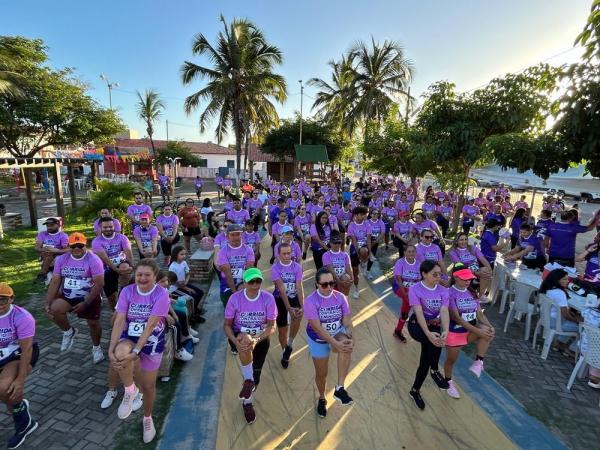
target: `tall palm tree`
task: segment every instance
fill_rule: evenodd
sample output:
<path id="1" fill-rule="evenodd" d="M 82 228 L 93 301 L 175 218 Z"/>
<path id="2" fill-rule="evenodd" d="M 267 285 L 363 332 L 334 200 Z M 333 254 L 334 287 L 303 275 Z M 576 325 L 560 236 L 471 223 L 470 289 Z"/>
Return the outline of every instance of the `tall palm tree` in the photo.
<path id="1" fill-rule="evenodd" d="M 161 115 L 165 107 L 165 106 L 159 95 L 155 90 L 148 89 L 142 94 L 138 91 L 136 91 L 138 98 L 136 106 L 137 108 L 138 117 L 146 123 L 146 131 L 150 140 L 155 166 L 158 167 L 156 150 L 153 139 L 154 128 L 154 124 Z"/>
<path id="2" fill-rule="evenodd" d="M 195 56 L 207 55 L 211 63 L 211 67 L 201 66 L 186 60 L 181 69 L 183 85 L 188 85 L 196 79 L 207 79 L 206 85 L 200 90 L 186 98 L 184 107 L 187 114 L 193 113 L 199 106 L 201 102 L 208 102 L 199 119 L 200 131 L 204 132 L 213 118 L 217 120 L 215 135 L 219 143 L 230 128 L 234 132 L 236 144 L 237 174 L 238 181 L 240 174 L 242 143 L 249 138 L 251 127 L 261 128 L 279 118 L 278 117 L 271 99 L 283 103 L 287 97 L 285 80 L 282 76 L 273 72 L 273 67 L 283 61 L 282 53 L 279 48 L 268 43 L 263 33 L 251 22 L 245 19 L 235 19 L 227 25 L 222 15 L 223 30 L 219 32 L 215 46 L 211 45 L 207 38 L 201 34 L 195 36 L 191 50 Z"/>

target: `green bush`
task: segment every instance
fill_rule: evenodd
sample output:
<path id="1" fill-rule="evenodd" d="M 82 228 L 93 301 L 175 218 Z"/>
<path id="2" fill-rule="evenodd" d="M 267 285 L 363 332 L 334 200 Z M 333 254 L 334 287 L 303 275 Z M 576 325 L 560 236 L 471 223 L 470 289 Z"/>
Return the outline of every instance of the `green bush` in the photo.
<path id="1" fill-rule="evenodd" d="M 83 218 L 91 221 L 97 217 L 99 212 L 103 208 L 109 208 L 113 213 L 113 217 L 117 219 L 121 222 L 123 228 L 122 233 L 128 235 L 131 233 L 131 224 L 130 220 L 126 214 L 127 207 L 133 202 L 134 193 L 140 190 L 139 184 L 131 183 L 115 183 L 105 180 L 95 180 L 97 190 L 90 192 L 89 198 L 84 199 L 84 206 L 78 210 L 79 215 Z"/>

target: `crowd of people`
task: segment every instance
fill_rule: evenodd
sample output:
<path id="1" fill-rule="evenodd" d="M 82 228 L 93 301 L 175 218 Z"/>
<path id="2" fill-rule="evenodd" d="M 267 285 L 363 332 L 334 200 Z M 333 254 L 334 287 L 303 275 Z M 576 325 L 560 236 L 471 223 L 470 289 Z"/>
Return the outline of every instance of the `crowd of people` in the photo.
<path id="1" fill-rule="evenodd" d="M 167 203 L 156 217 L 140 191 L 125 212 L 132 227 L 131 237 L 122 233 L 122 225 L 108 209 L 102 209 L 92 225 L 95 236 L 90 246 L 85 234 L 61 232 L 61 219 L 48 219 L 34 246 L 42 259 L 38 280 L 49 280 L 45 306 L 46 313 L 62 332 L 61 352 L 69 351 L 80 331 L 69 322 L 69 313 L 86 320 L 92 344 L 91 355 L 94 364 L 103 360 L 101 314 L 103 295 L 112 313 L 108 359 L 108 387 L 100 407 L 109 408 L 117 397 L 119 381 L 125 389 L 117 414 L 121 420 L 143 407 L 143 441 L 152 442 L 156 433 L 152 418 L 157 373 L 165 346 L 166 328 L 175 327 L 177 360 L 188 361 L 193 358 L 188 346 L 198 342 L 193 324 L 204 323 L 202 303 L 204 292 L 190 280 L 189 256 L 193 237 L 203 248 L 214 249 L 224 313 L 224 331 L 231 353 L 238 357 L 243 379 L 239 397 L 246 422 L 253 423 L 256 417 L 253 401 L 270 344 L 270 335 L 277 333 L 281 351 L 281 368 L 288 369 L 303 318 L 306 322 L 305 337 L 314 364 L 315 382 L 319 395 L 315 411 L 321 418 L 327 415 L 325 392 L 330 352 L 337 353 L 337 382 L 332 396 L 344 406 L 354 403 L 343 384 L 350 367 L 354 344 L 351 303 L 360 298 L 359 278 L 373 279 L 372 268 L 383 248 L 399 253 L 393 268 L 392 287 L 402 304 L 394 334 L 403 344 L 409 335 L 422 346 L 410 396 L 420 410 L 426 406 L 419 390 L 428 376 L 453 399 L 461 394 L 452 378 L 453 368 L 462 347 L 475 341 L 477 352 L 469 370 L 479 378 L 484 368 L 484 358 L 496 332 L 480 306 L 490 302 L 490 285 L 497 254 L 502 251 L 507 261 L 520 259 L 527 267 L 542 268 L 548 261 L 573 266 L 576 260 L 587 262 L 583 281 L 596 290 L 600 287 L 600 267 L 598 260 L 600 232 L 583 254 L 575 255 L 576 235 L 600 226 L 600 210 L 585 226 L 580 224 L 577 209 L 566 210 L 552 201 L 544 205 L 540 218 L 536 222 L 524 196 L 512 205 L 510 193 L 503 185 L 467 199 L 459 211 L 457 194 L 403 183 L 402 179 L 374 177 L 353 182 L 347 179 L 311 183 L 302 178 L 286 184 L 267 179 L 264 184 L 245 182 L 240 196 L 233 193 L 231 181 L 217 176 L 216 182 L 225 202 L 216 211 L 208 197 L 199 208 L 192 197 L 177 211 Z M 0 395 L 14 416 L 15 435 L 9 439 L 9 448 L 17 448 L 37 426 L 23 393 L 25 379 L 37 361 L 39 350 L 35 340 L 35 320 L 25 309 L 14 304 L 14 293 L 8 284 L 0 283 Z M 316 273 L 309 293 L 303 286 L 303 263 L 311 250 Z M 456 214 L 462 229 L 447 246 L 446 237 Z M 270 278 L 257 267 L 262 256 L 270 258 Z M 263 237 L 270 242 L 270 254 L 260 254 Z M 442 373 L 438 361 L 443 347 L 448 350 Z M 202 194 L 202 179 L 194 182 L 198 202 Z M 169 180 L 159 180 L 160 186 L 169 186 Z"/>

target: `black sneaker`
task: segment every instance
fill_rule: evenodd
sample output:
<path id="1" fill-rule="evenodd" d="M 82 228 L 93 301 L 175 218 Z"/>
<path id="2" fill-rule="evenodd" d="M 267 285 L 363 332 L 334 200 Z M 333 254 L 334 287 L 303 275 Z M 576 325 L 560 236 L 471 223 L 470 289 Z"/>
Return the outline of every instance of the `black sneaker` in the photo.
<path id="1" fill-rule="evenodd" d="M 403 335 L 402 333 L 396 330 L 395 330 L 393 335 L 402 342 L 405 343 L 407 342 L 407 340 Z"/>
<path id="2" fill-rule="evenodd" d="M 256 419 L 256 415 L 252 403 L 248 403 L 246 404 L 242 404 L 244 415 L 246 420 L 248 424 L 253 424 Z"/>
<path id="3" fill-rule="evenodd" d="M 343 387 L 339 387 L 341 388 L 335 390 L 333 395 L 334 399 L 340 401 L 342 405 L 346 406 L 351 405 L 353 404 L 353 400 L 348 394 Z"/>
<path id="4" fill-rule="evenodd" d="M 275 257 L 274 256 L 270 258 L 270 265 L 273 265 L 275 260 Z"/>
<path id="5" fill-rule="evenodd" d="M 284 369 L 287 369 L 289 365 L 289 361 L 291 354 L 293 350 L 291 346 L 286 346 L 284 349 L 281 361 L 281 364 Z"/>
<path id="6" fill-rule="evenodd" d="M 38 423 L 31 418 L 29 411 L 29 404 L 27 400 L 23 398 L 22 404 L 18 410 L 13 410 L 13 418 L 15 425 L 15 434 L 7 441 L 7 449 L 13 449 L 17 448 L 23 444 L 27 436 L 37 429 Z"/>
<path id="7" fill-rule="evenodd" d="M 307 253 L 305 252 L 303 252 L 302 257 L 303 260 L 306 260 L 307 258 Z"/>
<path id="8" fill-rule="evenodd" d="M 447 390 L 449 387 L 448 381 L 443 377 L 439 371 L 431 371 L 430 373 L 431 377 L 439 388 L 442 390 Z"/>
<path id="9" fill-rule="evenodd" d="M 325 418 L 327 414 L 327 410 L 326 407 L 327 403 L 326 399 L 319 398 L 318 402 L 317 409 L 316 408 L 317 413 L 321 418 Z"/>
<path id="10" fill-rule="evenodd" d="M 420 394 L 420 392 L 413 389 L 412 388 L 410 392 L 409 393 L 411 397 L 412 397 L 414 401 L 416 406 L 421 410 L 425 410 L 425 403 L 423 399 Z"/>

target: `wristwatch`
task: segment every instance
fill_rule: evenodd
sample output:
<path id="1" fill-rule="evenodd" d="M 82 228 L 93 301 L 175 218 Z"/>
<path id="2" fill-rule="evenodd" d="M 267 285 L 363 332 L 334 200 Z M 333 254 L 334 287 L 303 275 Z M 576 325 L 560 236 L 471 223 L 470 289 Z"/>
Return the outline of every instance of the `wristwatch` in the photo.
<path id="1" fill-rule="evenodd" d="M 137 354 L 135 355 L 139 356 L 139 354 L 141 351 L 141 350 L 137 348 L 133 348 L 132 351 L 132 353 Z"/>

